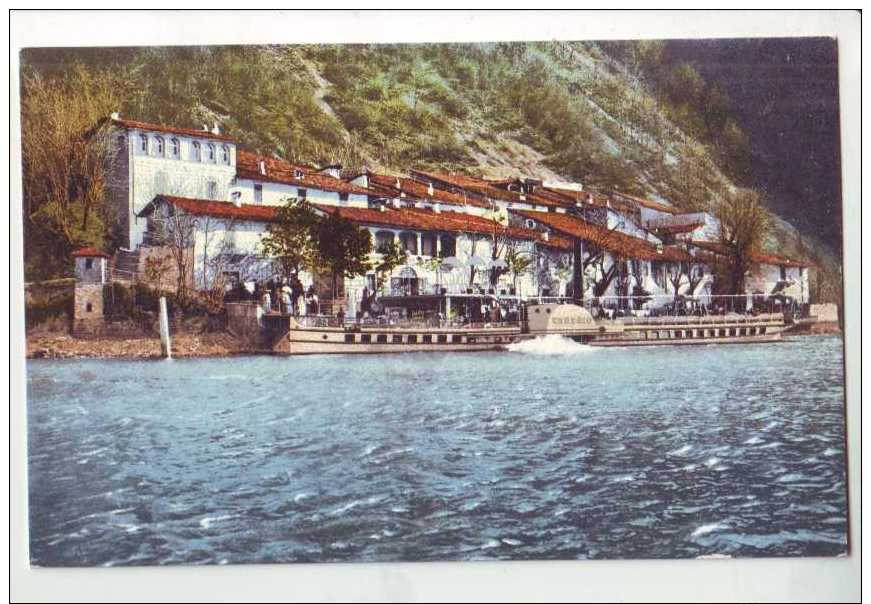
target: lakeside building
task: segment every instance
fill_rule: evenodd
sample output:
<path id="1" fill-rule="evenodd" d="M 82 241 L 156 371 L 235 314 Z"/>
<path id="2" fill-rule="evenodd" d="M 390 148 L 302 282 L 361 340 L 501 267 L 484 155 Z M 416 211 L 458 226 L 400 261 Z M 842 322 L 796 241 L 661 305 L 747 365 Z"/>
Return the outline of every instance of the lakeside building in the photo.
<path id="1" fill-rule="evenodd" d="M 215 126 L 198 130 L 127 120 L 115 115 L 110 118 L 117 155 L 110 172 L 108 195 L 117 212 L 121 245 L 111 266 L 140 274 L 147 259 L 155 256 L 161 240 L 158 224 L 172 214 L 197 216 L 198 227 L 190 249 L 191 286 L 206 288 L 220 275 L 232 281 L 249 282 L 268 278 L 272 270 L 270 260 L 261 256 L 260 244 L 281 207 L 291 199 L 305 199 L 321 216 L 336 213 L 370 232 L 376 261 L 387 243 L 398 243 L 407 254 L 407 261 L 382 277 L 373 272 L 340 282 L 338 304 L 353 314 L 366 294 L 392 295 L 472 291 L 525 297 L 573 295 L 574 279 L 582 279 L 584 298 L 618 298 L 631 308 L 664 306 L 678 295 L 706 298 L 714 289 L 713 266 L 725 258 L 716 218 L 704 212 L 682 213 L 665 202 L 614 192 L 591 191 L 576 183 L 555 183 L 524 177 L 494 179 L 419 170 L 400 176 L 363 172 L 343 178 L 339 164 L 316 168 L 247 152 Z M 759 266 L 746 280 L 746 293 L 765 297 L 788 296 L 800 303 L 809 302 L 807 263 L 758 251 L 753 258 Z M 327 297 L 323 275 L 302 274 L 304 286 L 314 285 Z M 508 259 L 520 256 L 528 260 L 524 269 L 512 272 Z"/>

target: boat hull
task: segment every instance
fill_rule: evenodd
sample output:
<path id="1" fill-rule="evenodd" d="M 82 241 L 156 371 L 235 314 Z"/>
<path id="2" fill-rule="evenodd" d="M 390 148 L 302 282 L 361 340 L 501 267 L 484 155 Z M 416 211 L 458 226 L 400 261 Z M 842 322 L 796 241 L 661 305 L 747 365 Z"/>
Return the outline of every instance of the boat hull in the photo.
<path id="1" fill-rule="evenodd" d="M 493 328 L 477 330 L 426 330 L 368 329 L 351 331 L 339 328 L 290 328 L 273 346 L 274 353 L 294 355 L 315 354 L 373 354 L 423 352 L 453 352 L 503 350 L 510 344 L 520 340 L 522 330 L 518 328 Z"/>

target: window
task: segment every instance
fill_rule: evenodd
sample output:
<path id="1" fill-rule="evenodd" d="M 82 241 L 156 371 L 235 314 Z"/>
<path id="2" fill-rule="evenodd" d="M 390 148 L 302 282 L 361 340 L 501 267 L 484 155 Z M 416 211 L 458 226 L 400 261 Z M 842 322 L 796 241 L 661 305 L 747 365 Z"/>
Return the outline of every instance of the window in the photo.
<path id="1" fill-rule="evenodd" d="M 416 344 L 417 342 L 417 335 L 413 334 L 407 336 L 407 343 L 412 344 Z"/>
<path id="2" fill-rule="evenodd" d="M 454 237 L 449 235 L 441 235 L 441 256 L 445 257 L 456 256 L 456 241 Z"/>
<path id="3" fill-rule="evenodd" d="M 214 163 L 216 160 L 216 150 L 214 144 L 209 143 L 207 146 L 207 161 Z"/>
<path id="4" fill-rule="evenodd" d="M 127 141 L 126 136 L 122 135 L 119 135 L 117 139 L 119 147 L 123 149 L 126 145 Z"/>
<path id="5" fill-rule="evenodd" d="M 781 265 L 780 268 L 780 278 L 781 280 L 785 280 L 787 279 L 787 275 L 786 266 Z"/>
<path id="6" fill-rule="evenodd" d="M 88 257 L 85 261 L 85 268 L 89 270 L 93 268 L 93 259 L 89 258 Z"/>
<path id="7" fill-rule="evenodd" d="M 402 342 L 402 336 L 400 335 L 393 335 L 392 338 L 392 342 L 395 344 L 401 344 Z"/>
<path id="8" fill-rule="evenodd" d="M 297 196 L 298 200 L 305 200 L 307 197 L 307 189 L 301 188 L 300 187 L 297 191 Z"/>
<path id="9" fill-rule="evenodd" d="M 412 232 L 401 232 L 400 235 L 400 240 L 402 248 L 409 253 L 413 255 L 418 255 L 417 240 L 417 234 Z"/>
<path id="10" fill-rule="evenodd" d="M 293 171 L 294 178 L 301 178 L 304 176 L 302 170 L 298 169 L 298 168 Z"/>
<path id="11" fill-rule="evenodd" d="M 425 344 L 431 344 L 432 342 L 432 335 L 423 335 L 422 338 L 422 342 Z"/>
<path id="12" fill-rule="evenodd" d="M 345 343 L 354 343 L 355 341 L 355 335 L 351 333 L 347 334 L 345 334 L 344 339 Z"/>
<path id="13" fill-rule="evenodd" d="M 194 161 L 201 161 L 201 144 L 197 141 L 193 141 L 191 148 L 190 160 Z"/>
<path id="14" fill-rule="evenodd" d="M 460 335 L 453 335 L 451 336 L 452 340 L 452 343 L 461 343 L 462 339 L 462 336 Z"/>
<path id="15" fill-rule="evenodd" d="M 380 334 L 378 335 L 377 336 L 377 343 L 384 343 L 386 344 L 388 340 L 386 334 Z"/>
<path id="16" fill-rule="evenodd" d="M 389 231 L 377 231 L 375 235 L 375 248 L 378 253 L 384 253 L 393 244 L 394 238 L 393 232 Z"/>
<path id="17" fill-rule="evenodd" d="M 155 152 L 158 157 L 163 157 L 165 153 L 165 148 L 164 139 L 161 137 L 157 137 L 155 140 Z"/>
<path id="18" fill-rule="evenodd" d="M 145 134 L 141 134 L 140 137 L 140 150 L 143 154 L 147 154 L 148 152 L 148 138 Z"/>
<path id="19" fill-rule="evenodd" d="M 371 335 L 369 334 L 361 334 L 361 343 L 371 343 Z"/>
<path id="20" fill-rule="evenodd" d="M 425 256 L 436 256 L 436 239 L 437 235 L 430 233 L 424 233 L 422 236 L 422 247 L 421 254 Z"/>
<path id="21" fill-rule="evenodd" d="M 263 203 L 263 184 L 254 184 L 254 199 L 255 203 Z"/>
<path id="22" fill-rule="evenodd" d="M 443 334 L 441 334 L 437 336 L 437 339 L 438 343 L 447 343 L 447 335 Z"/>
<path id="23" fill-rule="evenodd" d="M 86 312 L 88 312 L 89 313 L 93 311 L 93 308 L 92 303 L 88 302 L 87 304 L 86 302 Z"/>
<path id="24" fill-rule="evenodd" d="M 211 180 L 207 182 L 207 198 L 215 201 L 218 197 L 218 186 L 217 181 Z"/>
<path id="25" fill-rule="evenodd" d="M 229 165 L 231 160 L 230 155 L 230 149 L 228 145 L 223 145 L 221 149 L 222 161 L 225 165 Z"/>
<path id="26" fill-rule="evenodd" d="M 339 193 L 339 200 L 345 202 L 347 202 L 349 198 L 349 194 L 347 193 Z"/>
<path id="27" fill-rule="evenodd" d="M 172 138 L 170 142 L 170 157 L 177 159 L 180 157 L 180 143 L 178 138 Z"/>

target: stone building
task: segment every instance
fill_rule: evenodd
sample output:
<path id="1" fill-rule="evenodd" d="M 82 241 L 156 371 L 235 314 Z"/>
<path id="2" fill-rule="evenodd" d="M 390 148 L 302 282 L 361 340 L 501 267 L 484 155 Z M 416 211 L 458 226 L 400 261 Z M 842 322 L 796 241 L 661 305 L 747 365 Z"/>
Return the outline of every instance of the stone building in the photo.
<path id="1" fill-rule="evenodd" d="M 75 264 L 75 278 L 73 324 L 73 332 L 78 334 L 99 332 L 104 324 L 104 287 L 107 282 L 108 274 L 108 255 L 94 248 L 82 248 L 72 253 Z"/>

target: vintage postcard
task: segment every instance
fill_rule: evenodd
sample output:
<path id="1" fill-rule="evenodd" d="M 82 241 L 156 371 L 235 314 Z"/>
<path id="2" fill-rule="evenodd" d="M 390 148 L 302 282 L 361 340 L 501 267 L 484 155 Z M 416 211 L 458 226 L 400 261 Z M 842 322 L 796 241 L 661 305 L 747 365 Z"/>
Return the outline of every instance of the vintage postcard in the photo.
<path id="1" fill-rule="evenodd" d="M 841 169 L 837 38 L 780 37 L 732 39 L 560 40 L 447 43 L 24 48 L 19 56 L 27 354 L 29 562 L 40 567 L 267 563 L 843 556 L 849 554 L 846 474 Z"/>

